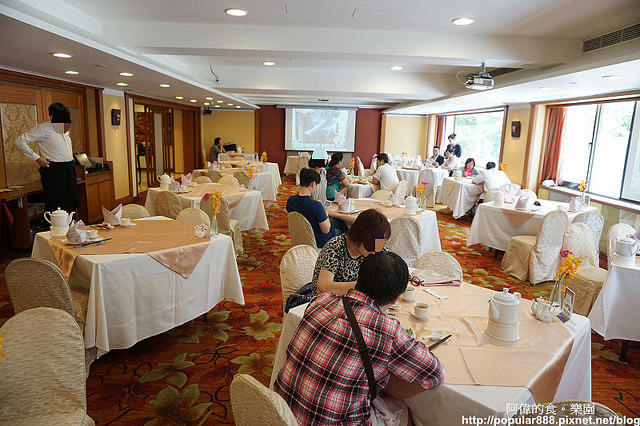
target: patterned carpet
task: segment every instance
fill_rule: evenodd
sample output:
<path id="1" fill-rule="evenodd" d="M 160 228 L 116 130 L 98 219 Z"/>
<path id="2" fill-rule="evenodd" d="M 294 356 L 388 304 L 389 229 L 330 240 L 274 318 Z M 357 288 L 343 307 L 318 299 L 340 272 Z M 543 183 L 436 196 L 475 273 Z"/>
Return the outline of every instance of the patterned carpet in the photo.
<path id="1" fill-rule="evenodd" d="M 170 331 L 141 342 L 129 349 L 110 352 L 93 363 L 87 384 L 88 412 L 98 425 L 206 425 L 233 424 L 228 387 L 236 373 L 248 373 L 268 385 L 275 349 L 281 328 L 282 306 L 279 279 L 279 261 L 290 245 L 284 207 L 287 197 L 294 192 L 293 179 L 285 178 L 278 195 L 278 200 L 267 209 L 270 231 L 262 235 L 244 233 L 245 253 L 237 259 L 243 284 L 246 306 L 224 301 L 209 312 L 207 322 L 199 318 Z M 628 417 L 640 417 L 640 351 L 636 343 L 630 346 L 627 363 L 618 362 L 620 341 L 605 341 L 597 335 L 592 335 L 592 367 L 593 399 Z M 438 205 L 436 209 L 443 249 L 455 256 L 463 267 L 465 280 L 474 284 L 498 290 L 506 286 L 528 298 L 548 295 L 550 285 L 533 287 L 507 276 L 500 271 L 501 254 L 496 258 L 478 246 L 466 247 L 466 237 L 470 223 L 467 219 L 453 220 L 449 209 Z M 0 266 L 0 323 L 13 314 L 4 280 L 4 267 L 12 259 L 29 253 L 3 253 Z"/>

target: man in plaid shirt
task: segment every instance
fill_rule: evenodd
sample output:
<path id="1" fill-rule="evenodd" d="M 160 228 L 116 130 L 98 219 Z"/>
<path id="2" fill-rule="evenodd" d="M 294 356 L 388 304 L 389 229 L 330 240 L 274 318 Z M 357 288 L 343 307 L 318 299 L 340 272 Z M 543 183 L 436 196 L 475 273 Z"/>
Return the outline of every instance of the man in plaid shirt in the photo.
<path id="1" fill-rule="evenodd" d="M 283 397 L 301 425 L 338 423 L 342 425 L 371 424 L 369 408 L 371 404 L 368 383 L 362 360 L 340 296 L 330 293 L 321 293 L 310 302 L 298 327 L 287 349 L 286 360 L 274 384 L 275 391 Z M 392 374 L 402 380 L 425 389 L 433 389 L 444 381 L 443 366 L 424 344 L 416 341 L 408 335 L 398 321 L 387 316 L 384 312 L 404 291 L 408 282 L 408 269 L 406 263 L 396 253 L 381 252 L 367 256 L 360 269 L 356 286 L 347 293 L 370 354 L 378 392 L 382 391 L 388 384 Z"/>

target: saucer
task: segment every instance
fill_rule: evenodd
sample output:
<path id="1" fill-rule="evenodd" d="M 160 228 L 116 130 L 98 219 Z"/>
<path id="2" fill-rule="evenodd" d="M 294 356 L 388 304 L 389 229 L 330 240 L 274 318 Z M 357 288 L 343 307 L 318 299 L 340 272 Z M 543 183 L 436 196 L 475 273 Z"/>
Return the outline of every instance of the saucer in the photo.
<path id="1" fill-rule="evenodd" d="M 403 301 L 412 302 L 416 300 L 416 297 L 415 296 L 411 298 L 408 298 L 404 296 L 404 294 L 403 293 L 400 297 Z"/>
<path id="2" fill-rule="evenodd" d="M 421 320 L 425 320 L 429 319 L 431 315 L 430 312 L 428 315 L 421 317 L 423 316 L 417 316 L 415 313 L 415 308 L 411 310 L 411 315 L 416 319 Z"/>
<path id="3" fill-rule="evenodd" d="M 127 228 L 130 227 L 137 226 L 138 224 L 132 222 L 128 225 L 125 225 L 121 223 L 120 226 Z"/>

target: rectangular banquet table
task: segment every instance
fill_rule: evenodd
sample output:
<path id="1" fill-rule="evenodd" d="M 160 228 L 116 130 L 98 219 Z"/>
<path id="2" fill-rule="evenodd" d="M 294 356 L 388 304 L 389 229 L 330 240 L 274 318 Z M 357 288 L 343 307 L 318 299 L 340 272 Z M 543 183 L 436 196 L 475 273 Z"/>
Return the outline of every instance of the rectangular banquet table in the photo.
<path id="1" fill-rule="evenodd" d="M 437 218 L 435 212 L 430 210 L 424 210 L 412 216 L 419 222 L 422 233 L 422 238 L 420 248 L 420 253 L 423 254 L 429 251 L 441 251 L 441 247 L 437 223 Z M 387 207 L 374 199 L 356 199 L 354 202 L 356 211 L 361 211 L 371 208 L 375 208 L 381 212 L 391 221 L 397 217 L 406 216 L 404 207 L 396 206 Z M 337 203 L 333 202 L 328 209 L 328 215 L 342 220 L 349 226 L 355 221 L 358 215 L 357 213 L 347 213 L 339 212 Z"/>
<path id="2" fill-rule="evenodd" d="M 533 404 L 546 401 L 536 401 L 527 386 L 488 384 L 455 384 L 469 380 L 465 376 L 469 374 L 458 351 L 469 351 L 468 363 L 475 369 L 478 381 L 490 382 L 494 372 L 502 371 L 501 377 L 508 380 L 509 372 L 517 371 L 519 363 L 537 359 L 535 373 L 529 381 L 533 382 L 542 378 L 553 383 L 554 372 L 560 375 L 559 384 L 552 389 L 541 389 L 554 401 L 572 399 L 584 401 L 591 401 L 591 348 L 589 319 L 573 314 L 572 319 L 563 325 L 554 318 L 553 323 L 544 323 L 534 318 L 529 311 L 530 301 L 522 300 L 520 308 L 520 339 L 516 342 L 502 342 L 492 338 L 484 333 L 488 319 L 488 300 L 494 291 L 464 283 L 459 287 L 435 287 L 450 298 L 439 300 L 424 292 L 418 291 L 417 300 L 431 304 L 432 316 L 427 320 L 419 320 L 408 314 L 414 302 L 399 301 L 400 309 L 396 317 L 405 327 L 411 327 L 420 341 L 434 329 L 440 329 L 444 335 L 454 334 L 450 340 L 433 351 L 445 365 L 445 384 L 431 391 L 426 391 L 406 400 L 416 425 L 449 425 L 462 424 L 462 416 L 490 417 L 510 417 L 516 413 L 508 410 L 510 404 Z M 287 346 L 293 336 L 306 308 L 306 304 L 292 309 L 286 316 L 275 357 L 271 381 L 271 388 L 285 360 Z M 544 345 L 545 337 L 553 335 L 558 347 L 554 349 Z M 570 350 L 563 368 L 559 359 L 565 350 Z M 567 338 L 558 343 L 557 336 L 563 334 L 563 329 Z"/>
<path id="3" fill-rule="evenodd" d="M 89 288 L 88 306 L 84 334 L 85 348 L 97 347 L 99 355 L 114 349 L 125 349 L 144 339 L 164 332 L 206 313 L 223 299 L 244 304 L 243 292 L 231 238 L 223 234 L 213 237 L 189 277 L 185 278 L 145 253 L 81 254 L 90 247 L 74 249 L 79 254 L 74 263 L 68 280 L 70 287 Z M 58 264 L 48 241 L 51 237 L 49 231 L 36 234 L 31 257 L 48 260 Z M 123 232 L 136 232 L 138 226 L 125 229 L 100 230 L 99 235 L 105 238 L 113 237 L 114 244 Z M 165 219 L 168 223 L 167 230 L 171 232 L 171 218 L 153 217 L 133 221 Z M 182 253 L 182 246 L 163 252 L 169 255 Z M 101 246 L 106 250 L 111 241 L 107 241 Z"/>
<path id="4" fill-rule="evenodd" d="M 515 236 L 522 235 L 537 235 L 538 229 L 545 215 L 551 211 L 561 208 L 567 212 L 570 222 L 581 212 L 595 210 L 595 207 L 586 207 L 579 212 L 568 212 L 568 203 L 539 199 L 541 206 L 534 206 L 535 210 L 527 211 L 520 211 L 515 209 L 515 203 L 505 203 L 502 207 L 495 206 L 493 202 L 487 202 L 479 205 L 468 235 L 467 246 L 475 244 L 483 244 L 498 250 L 506 251 L 510 239 Z"/>
<path id="5" fill-rule="evenodd" d="M 241 230 L 259 233 L 265 232 L 269 229 L 262 198 L 260 192 L 253 190 L 241 191 L 232 186 L 215 183 L 208 183 L 206 184 L 199 184 L 195 187 L 188 187 L 188 192 L 183 194 L 179 194 L 182 201 L 183 208 L 192 207 L 199 208 L 201 198 L 205 193 L 213 191 L 214 189 L 222 193 L 223 199 L 228 203 L 230 212 L 230 217 L 239 221 Z M 160 190 L 158 187 L 148 189 L 145 206 L 151 215 L 156 215 L 155 200 Z"/>
<path id="6" fill-rule="evenodd" d="M 465 215 L 474 205 L 478 198 L 484 191 L 483 186 L 474 184 L 471 179 L 465 178 L 457 180 L 450 177 L 445 177 L 437 194 L 437 203 L 441 203 L 446 205 L 452 210 L 454 219 L 457 219 Z"/>

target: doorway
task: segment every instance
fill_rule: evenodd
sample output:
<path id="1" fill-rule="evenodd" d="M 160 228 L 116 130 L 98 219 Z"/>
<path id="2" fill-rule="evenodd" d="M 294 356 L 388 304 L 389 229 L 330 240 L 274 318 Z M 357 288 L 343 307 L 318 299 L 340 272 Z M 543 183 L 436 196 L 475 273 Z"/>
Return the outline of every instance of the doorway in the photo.
<path id="1" fill-rule="evenodd" d="M 175 163 L 173 121 L 173 110 L 167 107 L 138 103 L 134 103 L 135 133 L 136 180 L 138 193 L 158 184 L 157 176 L 167 173 L 172 176 L 175 170 Z"/>

